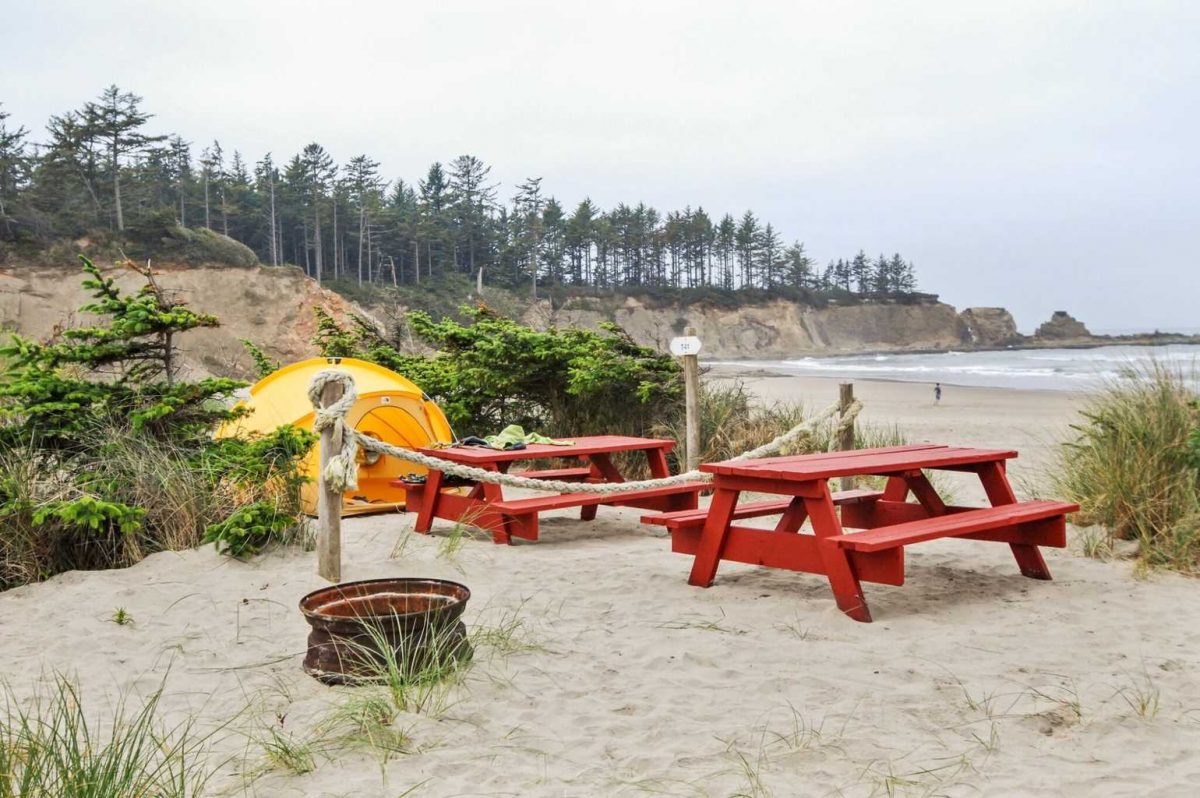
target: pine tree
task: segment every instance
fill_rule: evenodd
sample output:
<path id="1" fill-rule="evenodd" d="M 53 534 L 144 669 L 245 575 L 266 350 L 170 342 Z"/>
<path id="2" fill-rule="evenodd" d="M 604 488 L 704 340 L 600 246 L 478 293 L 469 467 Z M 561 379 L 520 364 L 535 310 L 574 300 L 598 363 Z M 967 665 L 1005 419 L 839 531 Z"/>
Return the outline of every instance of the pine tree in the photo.
<path id="1" fill-rule="evenodd" d="M 596 237 L 596 221 L 597 211 L 590 199 L 585 198 L 577 207 L 567 223 L 565 238 L 565 243 L 570 263 L 570 271 L 571 281 L 576 284 L 591 284 L 593 279 L 592 268 L 592 251 Z"/>
<path id="2" fill-rule="evenodd" d="M 450 180 L 451 201 L 455 223 L 460 233 L 461 244 L 466 253 L 465 269 L 482 283 L 482 264 L 477 263 L 477 258 L 486 248 L 486 238 L 496 198 L 496 185 L 487 183 L 491 168 L 473 155 L 461 155 L 451 163 Z"/>
<path id="3" fill-rule="evenodd" d="M 370 225 L 371 215 L 379 204 L 382 182 L 378 172 L 380 164 L 364 155 L 355 156 L 348 162 L 346 170 L 346 182 L 351 201 L 355 204 L 357 211 L 357 255 L 356 262 L 357 281 L 360 286 L 364 281 L 363 255 L 367 242 L 367 231 Z M 371 266 L 368 259 L 368 273 Z"/>
<path id="4" fill-rule="evenodd" d="M 814 287 L 814 278 L 812 270 L 813 262 L 806 254 L 804 244 L 797 240 L 784 252 L 784 279 L 791 287 L 799 289 L 806 289 Z"/>
<path id="5" fill-rule="evenodd" d="M 143 151 L 152 144 L 165 140 L 167 136 L 150 136 L 139 131 L 152 116 L 140 110 L 142 98 L 131 93 L 121 92 L 117 85 L 111 85 L 100 94 L 99 102 L 90 102 L 85 105 L 84 117 L 105 149 L 108 169 L 113 191 L 116 226 L 117 231 L 124 231 L 125 225 L 121 189 L 121 173 L 124 157 Z"/>
<path id="6" fill-rule="evenodd" d="M 523 266 L 529 274 L 531 282 L 531 296 L 536 301 L 544 226 L 542 214 L 546 202 L 541 193 L 541 177 L 528 179 L 518 186 L 518 191 L 513 200 L 512 226 L 516 259 L 514 265 L 518 270 Z M 519 272 L 513 277 L 519 280 Z"/>
<path id="7" fill-rule="evenodd" d="M 0 229 L 6 239 L 13 240 L 15 233 L 15 220 L 12 214 L 16 206 L 19 194 L 26 188 L 29 177 L 29 159 L 25 149 L 25 138 L 29 132 L 22 126 L 11 130 L 4 121 L 10 116 L 0 108 Z"/>
<path id="8" fill-rule="evenodd" d="M 847 290 L 855 290 L 861 294 L 869 292 L 872 288 L 873 278 L 871 263 L 864 251 L 860 249 L 848 266 L 849 272 L 847 286 Z"/>
<path id="9" fill-rule="evenodd" d="M 757 243 L 758 269 L 761 287 L 769 290 L 774 288 L 782 282 L 780 275 L 783 265 L 783 247 L 779 236 L 771 224 L 767 223 L 761 232 Z"/>
<path id="10" fill-rule="evenodd" d="M 301 179 L 313 224 L 311 246 L 313 253 L 314 278 L 319 282 L 323 279 L 324 249 L 322 235 L 322 216 L 321 211 L 336 173 L 336 168 L 332 158 L 319 143 L 313 142 L 305 146 L 300 157 Z"/>
<path id="11" fill-rule="evenodd" d="M 759 228 L 757 219 L 749 209 L 743 216 L 741 222 L 738 226 L 735 238 L 736 244 L 737 259 L 741 276 L 740 287 L 745 288 L 755 287 L 756 247 L 759 241 Z"/>
<path id="12" fill-rule="evenodd" d="M 272 267 L 281 264 L 278 217 L 276 205 L 276 188 L 279 181 L 279 173 L 273 162 L 271 154 L 267 153 L 255 166 L 255 182 L 257 193 L 266 200 L 259 204 L 267 218 L 265 228 L 268 241 L 267 250 Z"/>

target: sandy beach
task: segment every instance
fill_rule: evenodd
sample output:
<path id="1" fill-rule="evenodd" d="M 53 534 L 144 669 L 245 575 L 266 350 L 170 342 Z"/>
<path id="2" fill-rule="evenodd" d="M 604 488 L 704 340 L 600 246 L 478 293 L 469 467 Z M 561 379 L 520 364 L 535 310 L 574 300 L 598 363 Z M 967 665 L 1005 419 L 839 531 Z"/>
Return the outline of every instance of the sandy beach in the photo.
<path id="1" fill-rule="evenodd" d="M 1137 580 L 1128 562 L 1099 562 L 1067 549 L 1046 551 L 1054 582 L 1024 580 L 1004 545 L 945 540 L 912 548 L 905 587 L 866 586 L 876 623 L 859 625 L 838 612 L 823 577 L 724 563 L 711 589 L 688 587 L 689 557 L 673 554 L 660 528 L 638 524 L 639 511 L 603 508 L 590 524 L 565 511 L 546 518 L 540 542 L 501 548 L 480 537 L 454 546 L 445 522 L 429 536 L 412 534 L 413 515 L 397 514 L 346 520 L 343 579 L 422 575 L 460 580 L 473 590 L 465 621 L 471 629 L 509 629 L 505 646 L 479 644 L 475 665 L 439 713 L 402 715 L 395 724 L 412 738 L 407 751 L 385 760 L 369 749 L 314 744 L 316 769 L 300 776 L 270 766 L 259 742 L 274 731 L 296 741 L 318 741 L 321 724 L 354 690 L 325 688 L 300 670 L 307 627 L 295 604 L 320 585 L 312 552 L 277 549 L 246 564 L 217 555 L 211 548 L 155 555 L 129 570 L 67 574 L 0 594 L 3 679 L 18 698 L 26 698 L 56 670 L 80 677 L 86 697 L 101 709 L 123 692 L 143 696 L 162 684 L 168 723 L 196 715 L 202 727 L 224 726 L 214 739 L 212 795 L 303 796 L 778 796 L 1189 796 L 1200 790 L 1200 613 L 1195 581 L 1168 574 Z M 1020 449 L 1015 475 L 1033 484 L 1081 399 L 1071 395 L 949 387 L 936 408 L 927 385 L 856 383 L 867 423 L 897 423 L 912 439 Z M 819 408 L 836 397 L 836 380 L 747 376 L 746 385 L 766 400 L 800 398 Z M 125 626 L 110 621 L 119 606 L 134 619 Z"/>

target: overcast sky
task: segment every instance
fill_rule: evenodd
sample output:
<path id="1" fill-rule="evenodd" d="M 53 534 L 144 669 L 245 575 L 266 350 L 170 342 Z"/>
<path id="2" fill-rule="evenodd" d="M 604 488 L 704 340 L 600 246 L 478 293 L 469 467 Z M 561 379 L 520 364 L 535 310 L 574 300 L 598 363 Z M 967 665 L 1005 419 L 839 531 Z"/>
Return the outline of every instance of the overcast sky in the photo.
<path id="1" fill-rule="evenodd" d="M 431 162 L 471 152 L 490 164 L 506 201 L 522 178 L 542 175 L 544 188 L 569 206 L 588 195 L 602 206 L 643 201 L 664 211 L 698 204 L 714 215 L 751 209 L 820 259 L 898 251 L 915 263 L 922 286 L 958 306 L 1005 305 L 1027 331 L 1057 309 L 1067 309 L 1095 328 L 1200 327 L 1200 179 L 1200 1 L 1059 2 L 1055 0 L 984 2 L 599 2 L 302 2 L 297 0 L 41 2 L 0 0 L 0 100 L 15 122 L 42 134 L 47 116 L 80 106 L 111 82 L 143 96 L 155 130 L 180 133 L 199 147 L 215 138 L 252 161 L 271 150 L 280 161 L 315 139 L 342 162 L 363 151 L 382 162 L 386 177 L 419 178 Z"/>

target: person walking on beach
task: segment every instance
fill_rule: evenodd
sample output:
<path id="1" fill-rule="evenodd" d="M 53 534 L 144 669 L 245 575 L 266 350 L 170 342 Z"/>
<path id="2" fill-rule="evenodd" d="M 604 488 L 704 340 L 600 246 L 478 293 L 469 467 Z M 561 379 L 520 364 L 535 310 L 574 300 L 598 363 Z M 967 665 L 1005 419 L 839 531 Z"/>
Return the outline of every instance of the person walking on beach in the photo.
<path id="1" fill-rule="evenodd" d="M 940 383 L 935 383 L 934 394 L 935 400 L 935 404 L 939 404 L 942 394 L 942 389 Z"/>

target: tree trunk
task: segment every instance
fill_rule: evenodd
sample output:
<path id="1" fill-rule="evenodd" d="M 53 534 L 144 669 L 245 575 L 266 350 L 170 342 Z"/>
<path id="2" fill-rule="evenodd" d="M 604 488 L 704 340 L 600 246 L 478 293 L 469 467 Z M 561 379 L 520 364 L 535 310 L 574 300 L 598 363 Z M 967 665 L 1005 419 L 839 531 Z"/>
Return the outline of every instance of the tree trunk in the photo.
<path id="1" fill-rule="evenodd" d="M 111 155 L 110 160 L 113 173 L 114 187 L 114 197 L 117 229 L 119 232 L 124 230 L 124 222 L 120 188 L 120 181 L 118 155 L 116 142 L 114 137 L 114 141 L 111 147 Z"/>
<path id="2" fill-rule="evenodd" d="M 308 276 L 312 277 L 313 273 L 310 256 L 311 249 L 309 239 L 309 235 L 306 223 L 303 227 L 303 244 L 305 259 L 305 271 Z"/>
<path id="3" fill-rule="evenodd" d="M 205 227 L 211 230 L 210 215 L 209 177 L 206 170 L 204 177 L 204 201 Z"/>
<path id="4" fill-rule="evenodd" d="M 337 280 L 339 272 L 339 246 L 338 217 L 337 215 L 338 203 L 335 196 L 333 204 L 332 223 L 333 259 L 333 279 Z"/>
<path id="5" fill-rule="evenodd" d="M 321 237 L 321 230 L 319 216 L 319 205 L 314 204 L 314 250 L 315 278 L 320 284 L 323 276 L 323 249 Z"/>
<path id="6" fill-rule="evenodd" d="M 415 276 L 415 284 L 420 285 L 420 261 L 419 254 L 420 250 L 418 241 L 414 240 Z"/>
<path id="7" fill-rule="evenodd" d="M 363 280 L 362 260 L 363 250 L 363 237 L 365 225 L 365 207 L 360 201 L 359 231 L 358 240 L 357 267 L 357 273 L 358 283 L 361 287 Z"/>
<path id="8" fill-rule="evenodd" d="M 276 224 L 275 195 L 273 177 L 269 181 L 270 217 L 270 232 L 271 240 L 270 253 L 272 262 L 272 266 L 278 266 L 278 254 L 276 244 Z"/>

